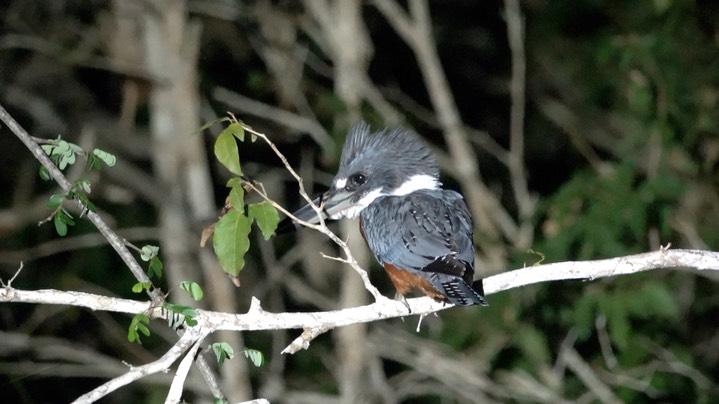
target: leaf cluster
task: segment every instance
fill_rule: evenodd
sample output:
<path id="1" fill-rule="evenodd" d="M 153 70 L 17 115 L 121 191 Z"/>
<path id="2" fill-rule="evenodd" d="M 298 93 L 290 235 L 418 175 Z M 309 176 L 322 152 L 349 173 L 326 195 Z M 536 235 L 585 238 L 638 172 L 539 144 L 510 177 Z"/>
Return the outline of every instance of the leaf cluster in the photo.
<path id="1" fill-rule="evenodd" d="M 95 207 L 88 197 L 91 191 L 91 183 L 85 179 L 79 179 L 74 181 L 71 188 L 63 194 L 52 194 L 45 205 L 54 212 L 45 221 L 52 220 L 58 236 L 67 236 L 68 226 L 76 225 L 73 216 L 62 206 L 65 200 L 77 200 L 82 208 L 81 217 L 87 210 L 95 211 Z M 75 164 L 78 156 L 86 157 L 89 169 L 100 170 L 102 166 L 101 162 L 110 168 L 116 164 L 116 156 L 97 148 L 91 153 L 86 152 L 76 144 L 63 140 L 59 135 L 56 140 L 51 140 L 41 146 L 44 151 L 60 170 L 64 170 L 68 167 Z M 51 180 L 50 174 L 44 166 L 40 166 L 39 175 L 43 180 Z"/>
<path id="2" fill-rule="evenodd" d="M 276 208 L 268 201 L 245 204 L 245 195 L 248 189 L 248 181 L 243 175 L 240 163 L 237 141 L 243 142 L 245 138 L 245 131 L 241 123 L 231 116 L 222 120 L 229 122 L 226 128 L 220 133 L 215 141 L 214 152 L 219 162 L 236 176 L 228 180 L 227 185 L 230 189 L 223 212 L 219 220 L 208 228 L 203 235 L 203 243 L 211 234 L 213 238 L 213 248 L 224 271 L 239 285 L 239 273 L 244 268 L 245 262 L 244 257 L 250 247 L 250 241 L 249 236 L 252 224 L 256 223 L 266 241 L 273 235 L 279 221 L 279 215 Z M 251 134 L 252 142 L 256 139 L 256 135 Z"/>

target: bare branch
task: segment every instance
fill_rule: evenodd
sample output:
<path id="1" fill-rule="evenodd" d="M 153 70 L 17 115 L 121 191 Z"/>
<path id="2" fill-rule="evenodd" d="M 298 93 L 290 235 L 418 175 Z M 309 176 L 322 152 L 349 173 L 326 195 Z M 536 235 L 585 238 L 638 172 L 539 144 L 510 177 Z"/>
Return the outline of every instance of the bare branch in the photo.
<path id="1" fill-rule="evenodd" d="M 207 332 L 200 327 L 193 327 L 187 329 L 177 343 L 158 360 L 139 367 L 131 367 L 129 371 L 123 375 L 109 381 L 78 398 L 74 403 L 92 403 L 123 386 L 148 375 L 167 370 L 178 358 L 194 344 L 207 336 Z"/>
<path id="2" fill-rule="evenodd" d="M 662 250 L 629 256 L 593 261 L 570 261 L 530 267 L 503 273 L 484 279 L 485 293 L 490 294 L 526 285 L 550 281 L 574 279 L 591 280 L 606 277 L 624 275 L 661 268 L 674 269 L 685 268 L 699 270 L 719 270 L 719 253 L 710 251 L 676 249 L 678 250 Z"/>
<path id="3" fill-rule="evenodd" d="M 671 269 L 686 269 L 719 271 L 719 251 L 678 250 L 663 250 L 635 255 L 594 261 L 563 262 L 523 268 L 483 279 L 486 296 L 528 285 L 551 281 L 575 279 L 590 280 L 606 277 L 625 275 L 662 268 Z M 303 341 L 307 341 L 331 329 L 352 324 L 363 323 L 410 315 L 404 305 L 398 301 L 383 297 L 374 303 L 368 305 L 332 311 L 295 313 L 274 313 L 263 310 L 256 299 L 247 314 L 237 314 L 198 310 L 198 324 L 209 333 L 219 330 L 246 331 L 253 330 L 298 329 L 312 330 Z M 101 296 L 87 293 L 50 290 L 26 291 L 6 287 L 0 289 L 0 302 L 10 302 L 60 304 L 114 312 L 135 313 L 147 311 L 152 318 L 164 318 L 165 313 L 157 308 L 150 311 L 151 303 Z M 428 297 L 408 299 L 413 315 L 422 315 L 447 309 L 454 306 L 435 301 Z M 300 343 L 300 347 L 306 347 L 306 343 Z"/>
<path id="4" fill-rule="evenodd" d="M 290 343 L 281 353 L 284 354 L 293 354 L 301 350 L 308 349 L 310 343 L 313 339 L 329 330 L 329 328 L 314 327 L 316 328 L 311 328 L 305 329 L 303 333 Z"/>
<path id="5" fill-rule="evenodd" d="M 17 137 L 21 140 L 34 156 L 47 170 L 49 174 L 60 186 L 63 190 L 67 191 L 71 189 L 72 185 L 63 174 L 48 157 L 42 149 L 5 109 L 0 104 L 0 121 L 4 122 Z M 150 282 L 149 278 L 127 247 L 124 240 L 96 213 L 92 211 L 87 211 L 86 216 L 107 240 L 139 282 Z M 216 398 L 223 396 L 214 375 L 201 356 L 198 360 L 199 368 Z M 158 288 L 152 288 L 146 292 L 152 297 L 153 307 L 161 307 L 166 298 Z M 2 290 L 0 294 L 12 294 L 13 289 L 7 287 Z M 145 303 L 145 308 L 131 312 L 136 313 L 146 310 L 150 307 Z M 77 201 L 81 210 L 86 209 L 81 202 Z M 72 300 L 68 303 L 56 303 L 75 305 Z M 67 296 L 55 296 L 61 298 L 67 298 Z M 101 303 L 108 303 L 101 299 Z M 101 297 L 107 299 L 111 298 Z"/>
<path id="6" fill-rule="evenodd" d="M 508 165 L 513 193 L 519 212 L 519 231 L 514 241 L 515 245 L 521 248 L 528 248 L 531 244 L 534 230 L 530 220 L 536 206 L 537 198 L 529 193 L 526 172 L 524 165 L 524 134 L 526 71 L 526 58 L 524 48 L 524 21 L 518 0 L 505 0 L 505 11 L 507 23 L 507 31 L 512 63 L 512 75 L 510 83 L 511 108 L 510 115 L 510 145 Z"/>
<path id="7" fill-rule="evenodd" d="M 69 191 L 73 186 L 58 168 L 52 162 L 42 149 L 5 109 L 0 104 L 0 120 L 4 122 L 8 127 L 25 145 L 39 162 L 47 169 L 49 174 L 60 186 L 65 191 Z M 108 241 L 128 267 L 138 281 L 143 282 L 149 282 L 149 279 L 132 254 L 126 247 L 123 240 L 117 235 L 97 213 L 88 210 L 86 216 L 96 227 Z M 157 290 L 148 291 L 154 301 L 161 303 L 164 301 L 163 295 Z M 80 201 L 77 202 L 80 208 L 85 210 Z"/>
<path id="8" fill-rule="evenodd" d="M 267 104 L 252 99 L 222 87 L 218 87 L 213 90 L 213 97 L 217 100 L 231 107 L 249 114 L 266 119 L 297 131 L 308 133 L 312 138 L 323 150 L 327 151 L 333 147 L 334 142 L 323 126 L 320 125 L 317 121 L 301 115 Z"/>
<path id="9" fill-rule="evenodd" d="M 456 169 L 457 178 L 460 182 L 476 224 L 483 233 L 496 238 L 500 233 L 512 240 L 516 238 L 517 226 L 511 221 L 497 221 L 498 217 L 507 218 L 503 208 L 498 200 L 481 180 L 478 164 L 452 94 L 438 54 L 432 31 L 428 4 L 426 0 L 410 0 L 409 5 L 409 17 L 395 2 L 376 0 L 372 3 L 385 17 L 415 54 L 432 104 L 443 132 L 446 144 Z M 505 258 L 493 256 L 493 265 L 499 265 Z M 496 254 L 496 251 L 484 251 L 487 255 Z"/>
<path id="10" fill-rule="evenodd" d="M 613 351 L 607 327 L 607 318 L 603 313 L 599 313 L 595 321 L 595 327 L 597 331 L 597 335 L 602 355 L 604 359 L 606 367 L 611 370 L 617 367 L 618 361 Z"/>
<path id="11" fill-rule="evenodd" d="M 562 353 L 565 362 L 568 368 L 572 370 L 577 376 L 597 398 L 600 402 L 610 404 L 616 404 L 622 402 L 614 394 L 610 388 L 599 378 L 588 364 L 584 361 L 576 350 L 572 347 L 566 347 Z"/>
<path id="12" fill-rule="evenodd" d="M 487 393 L 502 395 L 498 388 L 490 379 L 487 374 L 486 364 L 463 354 L 452 353 L 447 346 L 435 341 L 427 340 L 413 334 L 394 329 L 390 330 L 386 327 L 378 327 L 372 332 L 367 342 L 371 351 L 375 352 L 382 357 L 404 364 L 439 381 L 457 396 L 457 401 L 491 402 Z"/>
<path id="13" fill-rule="evenodd" d="M 19 261 L 31 261 L 65 252 L 107 245 L 108 243 L 107 239 L 100 234 L 94 233 L 81 234 L 73 237 L 69 235 L 61 239 L 52 240 L 21 250 L 0 250 L 0 262 L 5 263 L 11 263 Z M 118 235 L 124 240 L 145 240 L 157 238 L 157 229 L 153 227 L 135 227 L 133 228 L 127 228 L 117 231 Z"/>
<path id="14" fill-rule="evenodd" d="M 174 377 L 166 398 L 165 403 L 179 403 L 181 400 L 184 384 L 200 347 L 203 338 L 199 338 L 185 355 L 185 357 L 181 362 Z"/>

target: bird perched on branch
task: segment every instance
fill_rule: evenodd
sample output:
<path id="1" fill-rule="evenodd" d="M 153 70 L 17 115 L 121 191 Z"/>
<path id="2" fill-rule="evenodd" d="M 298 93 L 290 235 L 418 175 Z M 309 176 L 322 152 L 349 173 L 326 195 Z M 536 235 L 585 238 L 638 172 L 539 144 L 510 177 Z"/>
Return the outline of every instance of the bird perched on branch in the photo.
<path id="1" fill-rule="evenodd" d="M 396 289 L 396 298 L 409 307 L 404 295 L 413 288 L 437 300 L 463 306 L 480 305 L 487 306 L 481 281 L 474 281 L 474 252 L 472 219 L 462 196 L 455 191 L 442 189 L 439 180 L 439 170 L 437 160 L 428 147 L 413 131 L 404 128 L 386 129 L 372 134 L 368 124 L 361 122 L 351 128 L 343 148 L 339 169 L 328 191 L 313 202 L 320 207 L 323 218 L 335 219 L 360 217 L 360 231 L 377 260 L 383 267 Z M 294 214 L 298 219 L 313 223 L 320 221 L 316 211 L 308 204 Z M 292 222 L 286 221 L 285 228 L 292 226 Z"/>

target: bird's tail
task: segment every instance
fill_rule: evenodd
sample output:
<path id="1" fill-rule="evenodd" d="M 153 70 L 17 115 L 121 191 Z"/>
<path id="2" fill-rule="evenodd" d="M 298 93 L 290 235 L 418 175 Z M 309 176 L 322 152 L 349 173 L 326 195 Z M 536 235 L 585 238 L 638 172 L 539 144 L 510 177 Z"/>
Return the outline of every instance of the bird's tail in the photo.
<path id="1" fill-rule="evenodd" d="M 473 282 L 471 286 L 461 278 L 455 277 L 452 279 L 441 283 L 442 288 L 447 299 L 451 303 L 456 305 L 465 306 L 477 305 L 488 306 L 488 303 L 484 297 L 483 286 L 481 280 Z"/>

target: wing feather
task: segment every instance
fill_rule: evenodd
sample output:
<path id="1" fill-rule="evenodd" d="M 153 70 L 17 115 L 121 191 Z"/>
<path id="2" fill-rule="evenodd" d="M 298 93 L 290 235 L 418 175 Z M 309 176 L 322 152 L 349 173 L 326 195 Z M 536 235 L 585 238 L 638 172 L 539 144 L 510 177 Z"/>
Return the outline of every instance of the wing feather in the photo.
<path id="1" fill-rule="evenodd" d="M 381 265 L 387 263 L 408 271 L 414 275 L 428 279 L 437 290 L 443 292 L 452 303 L 463 305 L 486 304 L 481 294 L 472 288 L 474 272 L 474 252 L 472 220 L 466 205 L 460 194 L 449 190 L 420 190 L 404 196 L 388 196 L 379 198 L 361 213 L 363 228 L 370 248 Z"/>

